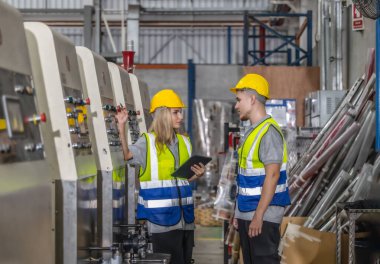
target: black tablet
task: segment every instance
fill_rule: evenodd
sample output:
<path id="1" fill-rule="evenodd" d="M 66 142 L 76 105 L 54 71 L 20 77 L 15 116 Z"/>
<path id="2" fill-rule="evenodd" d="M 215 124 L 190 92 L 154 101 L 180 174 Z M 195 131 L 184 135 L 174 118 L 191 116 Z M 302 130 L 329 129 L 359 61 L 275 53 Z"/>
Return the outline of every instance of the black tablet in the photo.
<path id="1" fill-rule="evenodd" d="M 194 175 L 194 173 L 191 169 L 191 166 L 201 163 L 205 165 L 211 161 L 213 159 L 210 157 L 196 155 L 191 157 L 174 172 L 172 174 L 173 177 L 178 177 L 185 178 L 189 179 L 190 178 Z"/>

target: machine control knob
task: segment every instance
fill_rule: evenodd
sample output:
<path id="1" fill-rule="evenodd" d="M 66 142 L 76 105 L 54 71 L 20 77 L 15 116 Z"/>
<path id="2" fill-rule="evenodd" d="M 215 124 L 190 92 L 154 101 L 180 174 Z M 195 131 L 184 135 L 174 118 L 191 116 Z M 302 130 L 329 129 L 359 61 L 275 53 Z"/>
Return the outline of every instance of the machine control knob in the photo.
<path id="1" fill-rule="evenodd" d="M 105 122 L 110 123 L 114 120 L 113 119 L 112 117 L 106 117 L 105 120 Z"/>
<path id="2" fill-rule="evenodd" d="M 38 151 L 40 151 L 44 149 L 44 147 L 43 143 L 37 143 L 35 146 L 35 150 Z"/>
<path id="3" fill-rule="evenodd" d="M 109 111 L 113 112 L 117 112 L 117 108 L 114 106 L 107 104 L 103 106 L 103 109 Z"/>
<path id="4" fill-rule="evenodd" d="M 36 145 L 33 143 L 28 143 L 24 146 L 24 150 L 28 152 L 34 152 L 36 149 Z"/>
<path id="5" fill-rule="evenodd" d="M 70 112 L 66 114 L 67 118 L 72 118 L 76 119 L 78 116 L 76 112 Z"/>
<path id="6" fill-rule="evenodd" d="M 88 142 L 89 143 L 83 143 L 82 146 L 83 148 L 90 149 L 92 146 L 92 144 Z"/>
<path id="7" fill-rule="evenodd" d="M 119 141 L 110 141 L 109 144 L 111 146 L 120 146 L 121 144 L 121 142 Z"/>
<path id="8" fill-rule="evenodd" d="M 10 153 L 11 151 L 11 145 L 9 144 L 0 144 L 0 153 Z"/>
<path id="9" fill-rule="evenodd" d="M 34 123 L 32 124 L 37 125 L 41 122 L 45 123 L 47 121 L 46 114 L 44 113 L 42 113 L 38 115 L 35 114 L 31 117 L 26 118 L 25 121 L 26 123 L 30 122 L 28 123 Z"/>
<path id="10" fill-rule="evenodd" d="M 73 97 L 69 96 L 67 97 L 65 97 L 64 100 L 67 104 L 68 103 L 72 104 L 74 101 Z"/>
<path id="11" fill-rule="evenodd" d="M 28 85 L 25 86 L 20 84 L 16 84 L 18 85 L 15 85 L 15 89 L 14 89 L 16 93 L 21 94 L 27 94 L 32 95 L 33 93 L 33 88 Z"/>
<path id="12" fill-rule="evenodd" d="M 73 143 L 72 146 L 73 149 L 82 149 L 83 147 L 84 146 L 80 143 Z"/>
<path id="13" fill-rule="evenodd" d="M 107 129 L 106 133 L 107 131 L 107 134 L 113 135 L 117 135 L 118 134 L 116 129 L 110 128 L 111 129 Z"/>
<path id="14" fill-rule="evenodd" d="M 70 133 L 73 134 L 80 134 L 80 132 L 81 132 L 79 127 L 70 127 L 69 130 Z"/>

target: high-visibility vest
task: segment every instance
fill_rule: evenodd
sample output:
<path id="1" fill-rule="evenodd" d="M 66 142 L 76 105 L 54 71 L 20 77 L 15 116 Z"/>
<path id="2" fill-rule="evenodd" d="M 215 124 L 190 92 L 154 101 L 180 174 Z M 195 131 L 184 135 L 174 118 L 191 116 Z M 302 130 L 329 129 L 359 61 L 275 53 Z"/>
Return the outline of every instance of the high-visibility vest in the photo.
<path id="1" fill-rule="evenodd" d="M 283 159 L 280 171 L 280 175 L 274 195 L 270 205 L 282 206 L 286 206 L 290 204 L 290 199 L 287 182 L 287 174 L 286 170 L 287 164 L 287 149 L 285 141 L 280 128 L 276 121 L 271 117 L 266 119 L 255 128 L 247 137 L 238 150 L 239 160 L 238 174 L 237 178 L 238 192 L 237 201 L 238 199 L 238 209 L 243 212 L 255 211 L 261 198 L 261 193 L 265 178 L 265 167 L 259 156 L 260 144 L 263 137 L 271 126 L 278 130 L 282 137 L 283 141 Z"/>
<path id="2" fill-rule="evenodd" d="M 177 178 L 170 176 L 176 169 L 174 156 L 168 147 L 165 144 L 160 152 L 156 146 L 155 133 L 144 133 L 147 144 L 147 151 L 146 166 L 144 170 L 140 167 L 140 189 L 137 208 L 137 219 L 146 219 L 152 223 L 164 226 L 171 226 L 177 224 L 181 218 L 182 212 L 186 223 L 192 223 L 194 220 L 194 206 L 191 186 L 186 178 Z M 178 142 L 179 165 L 181 166 L 191 155 L 191 144 L 189 139 L 182 135 L 177 134 Z"/>

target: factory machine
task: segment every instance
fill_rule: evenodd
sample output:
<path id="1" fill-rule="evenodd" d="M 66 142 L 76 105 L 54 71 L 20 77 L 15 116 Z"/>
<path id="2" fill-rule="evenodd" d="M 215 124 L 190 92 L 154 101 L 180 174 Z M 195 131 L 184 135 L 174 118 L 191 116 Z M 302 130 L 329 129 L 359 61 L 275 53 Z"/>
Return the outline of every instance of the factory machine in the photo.
<path id="1" fill-rule="evenodd" d="M 54 254 L 53 256 L 55 226 L 51 219 L 54 214 L 53 194 L 54 190 L 53 175 L 54 171 L 48 158 L 43 151 L 43 139 L 39 128 L 51 125 L 51 121 L 36 105 L 36 93 L 33 85 L 31 68 L 22 18 L 18 11 L 0 0 L 0 209 L 1 213 L 0 222 L 0 236 L 1 240 L 0 253 L 0 263 L 32 263 L 47 264 L 54 263 Z"/>
<path id="2" fill-rule="evenodd" d="M 139 113 L 135 110 L 128 73 L 114 64 L 107 63 L 104 58 L 84 47 L 76 47 L 82 82 L 86 95 L 91 99 L 91 111 L 87 113 L 89 120 L 92 141 L 95 144 L 93 148 L 97 158 L 98 172 L 98 223 L 99 243 L 98 247 L 92 247 L 82 248 L 88 251 L 98 251 L 102 253 L 98 263 L 121 263 L 121 261 L 128 263 L 144 263 L 148 262 L 167 263 L 171 256 L 160 254 L 152 254 L 148 246 L 148 234 L 142 225 L 134 224 L 135 220 L 129 222 L 126 217 L 131 218 L 136 216 L 124 210 L 127 204 L 129 208 L 136 208 L 135 200 L 130 198 L 135 195 L 135 189 L 125 192 L 125 165 L 118 132 L 115 115 L 122 105 L 126 107 L 129 112 L 128 133 L 129 142 L 135 142 L 140 134 L 138 120 Z M 127 170 L 135 184 L 136 178 L 135 170 Z"/>
<path id="3" fill-rule="evenodd" d="M 33 75 L 39 110 L 46 113 L 47 123 L 41 127 L 45 153 L 49 165 L 38 172 L 43 174 L 49 167 L 54 171 L 49 175 L 53 184 L 50 211 L 52 235 L 55 239 L 51 244 L 54 250 L 47 250 L 42 254 L 50 254 L 55 251 L 55 260 L 46 263 L 65 263 L 69 264 L 76 263 L 78 259 L 84 259 L 88 257 L 85 252 L 76 249 L 97 244 L 97 171 L 95 157 L 88 127 L 87 108 L 91 101 L 87 98 L 83 97 L 83 93 L 75 47 L 67 38 L 53 31 L 43 23 L 30 22 L 24 23 L 31 62 Z M 34 237 L 44 239 L 40 234 Z M 34 225 L 27 225 L 33 230 Z M 44 215 L 48 212 L 40 212 Z"/>
<path id="4" fill-rule="evenodd" d="M 76 47 L 83 86 L 85 89 L 85 95 L 89 97 L 91 101 L 91 110 L 88 114 L 91 121 L 90 126 L 95 144 L 94 151 L 96 153 L 98 169 L 98 225 L 100 246 L 103 247 L 111 246 L 113 241 L 113 225 L 118 224 L 125 223 L 125 184 L 125 164 L 117 127 L 115 115 L 119 108 L 119 103 L 125 104 L 124 100 L 120 101 L 113 95 L 112 83 L 107 63 L 105 59 L 99 55 L 84 47 Z M 130 119 L 131 134 L 135 137 L 139 134 L 137 126 L 132 124 L 136 118 L 136 112 L 132 109 L 130 115 Z M 103 252 L 103 259 L 107 260 L 111 256 L 106 256 L 107 252 Z"/>
<path id="5" fill-rule="evenodd" d="M 108 63 L 108 65 L 111 77 L 114 97 L 118 106 L 122 106 L 126 108 L 129 114 L 128 127 L 128 134 L 127 136 L 129 144 L 136 142 L 140 136 L 140 132 L 146 132 L 145 123 L 142 122 L 141 114 L 142 112 L 136 110 L 134 98 L 134 94 L 132 92 L 130 77 L 127 71 L 113 63 Z M 138 184 L 137 181 L 138 177 L 139 167 L 128 165 L 127 168 L 127 208 L 127 224 L 135 224 L 136 213 L 135 213 L 137 202 L 137 192 L 136 194 Z"/>
<path id="6" fill-rule="evenodd" d="M 148 130 L 152 122 L 153 121 L 152 116 L 149 111 L 150 111 L 150 99 L 148 87 L 146 83 L 142 81 L 137 79 L 136 75 L 135 75 L 131 73 L 129 74 L 131 83 L 134 101 L 137 111 L 144 114 L 142 114 L 139 122 L 140 130 L 140 131 L 145 132 Z"/>

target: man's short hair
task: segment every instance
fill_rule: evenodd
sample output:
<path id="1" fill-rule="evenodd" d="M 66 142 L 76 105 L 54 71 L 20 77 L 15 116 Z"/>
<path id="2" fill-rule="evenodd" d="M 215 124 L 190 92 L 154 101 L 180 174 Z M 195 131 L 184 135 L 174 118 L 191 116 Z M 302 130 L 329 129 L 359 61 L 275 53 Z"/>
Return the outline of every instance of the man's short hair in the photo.
<path id="1" fill-rule="evenodd" d="M 246 89 L 241 89 L 244 91 L 248 93 L 248 94 L 255 95 L 256 99 L 261 103 L 264 105 L 265 105 L 267 99 L 265 99 L 267 98 L 259 94 L 258 93 L 258 92 L 254 90 L 249 88 L 244 88 Z"/>

